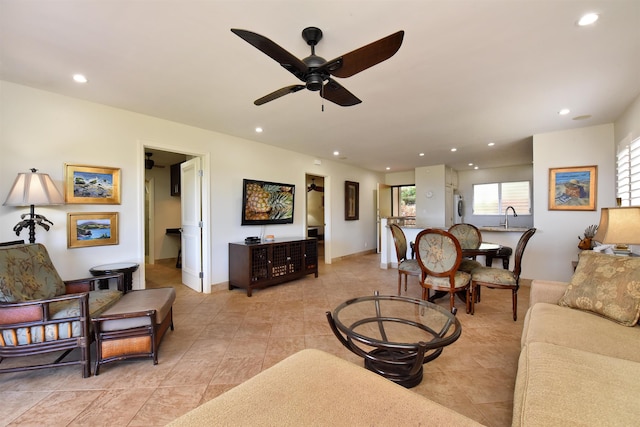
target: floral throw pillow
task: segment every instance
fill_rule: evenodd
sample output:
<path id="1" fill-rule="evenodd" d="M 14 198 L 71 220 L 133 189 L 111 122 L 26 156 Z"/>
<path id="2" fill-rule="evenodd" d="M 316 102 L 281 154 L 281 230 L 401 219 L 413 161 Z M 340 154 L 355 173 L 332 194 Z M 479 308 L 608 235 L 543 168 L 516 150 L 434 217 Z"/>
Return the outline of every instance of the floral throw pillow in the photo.
<path id="1" fill-rule="evenodd" d="M 586 250 L 581 252 L 578 265 L 567 289 L 564 295 L 559 301 L 559 305 L 592 312 L 610 319 L 626 326 L 635 326 L 640 316 L 640 257 L 635 257 L 608 255 Z"/>

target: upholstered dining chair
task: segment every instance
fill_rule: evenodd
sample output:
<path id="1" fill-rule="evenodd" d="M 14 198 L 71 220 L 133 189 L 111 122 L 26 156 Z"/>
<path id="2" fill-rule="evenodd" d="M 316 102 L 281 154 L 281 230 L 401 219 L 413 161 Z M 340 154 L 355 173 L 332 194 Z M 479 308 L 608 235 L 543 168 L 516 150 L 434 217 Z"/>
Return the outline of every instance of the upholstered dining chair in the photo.
<path id="1" fill-rule="evenodd" d="M 449 232 L 438 229 L 427 229 L 419 232 L 415 243 L 418 262 L 422 270 L 421 284 L 423 288 L 422 299 L 429 300 L 429 290 L 448 293 L 450 297 L 450 308 L 453 312 L 455 305 L 455 295 L 460 292 L 466 292 L 466 310 L 469 314 L 470 306 L 470 284 L 471 274 L 459 270 L 459 266 L 462 260 L 462 251 L 459 241 Z"/>
<path id="2" fill-rule="evenodd" d="M 480 285 L 494 289 L 508 289 L 512 290 L 512 300 L 513 320 L 517 321 L 517 294 L 519 287 L 519 283 L 523 253 L 529 240 L 536 232 L 536 228 L 531 228 L 522 234 L 517 244 L 516 249 L 514 265 L 514 270 L 510 271 L 503 268 L 481 267 L 473 270 L 472 277 L 472 293 L 474 296 L 471 301 L 471 314 L 474 314 L 476 300 L 475 295 L 479 296 Z"/>
<path id="3" fill-rule="evenodd" d="M 407 242 L 406 237 L 402 229 L 397 224 L 391 224 L 390 227 L 392 234 L 394 240 L 398 263 L 398 295 L 401 295 L 401 286 L 402 276 L 404 276 L 405 292 L 407 291 L 407 284 L 408 276 L 420 276 L 422 271 L 420 267 L 415 259 L 407 259 Z"/>
<path id="4" fill-rule="evenodd" d="M 448 231 L 458 239 L 462 249 L 475 249 L 479 248 L 482 241 L 482 238 L 480 230 L 472 224 L 462 223 L 451 225 Z M 458 269 L 465 272 L 470 273 L 476 268 L 482 267 L 482 264 L 475 260 L 475 257 L 471 258 L 464 257 Z"/>

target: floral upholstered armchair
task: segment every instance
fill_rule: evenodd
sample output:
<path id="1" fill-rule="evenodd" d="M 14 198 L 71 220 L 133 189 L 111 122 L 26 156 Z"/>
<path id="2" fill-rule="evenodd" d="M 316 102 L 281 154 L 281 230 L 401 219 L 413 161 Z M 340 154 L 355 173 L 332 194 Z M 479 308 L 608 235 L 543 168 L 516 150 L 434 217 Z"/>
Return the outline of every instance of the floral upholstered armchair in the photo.
<path id="1" fill-rule="evenodd" d="M 117 290 L 94 290 L 96 282 L 100 279 L 117 278 L 119 290 L 123 288 L 123 279 L 122 274 L 67 281 L 61 279 L 52 263 L 46 248 L 40 244 L 19 244 L 10 246 L 0 246 L 0 363 L 5 362 L 4 366 L 0 364 L 0 373 L 39 369 L 76 364 L 81 365 L 83 377 L 90 376 L 90 348 L 92 334 L 90 332 L 91 316 L 97 315 L 111 306 L 120 298 L 121 292 Z M 56 360 L 51 363 L 30 365 L 19 360 L 6 360 L 46 353 L 58 353 Z M 80 359 L 73 361 L 62 360 L 75 348 L 80 348 Z"/>

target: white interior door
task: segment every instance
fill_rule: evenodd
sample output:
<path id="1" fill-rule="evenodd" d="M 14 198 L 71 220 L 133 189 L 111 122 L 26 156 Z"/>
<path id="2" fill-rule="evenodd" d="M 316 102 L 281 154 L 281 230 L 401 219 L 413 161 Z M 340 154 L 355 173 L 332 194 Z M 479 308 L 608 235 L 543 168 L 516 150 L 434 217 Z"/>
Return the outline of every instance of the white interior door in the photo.
<path id="1" fill-rule="evenodd" d="M 201 192 L 202 184 L 202 171 L 200 157 L 181 163 L 181 243 L 182 265 L 182 283 L 199 292 L 203 290 L 202 281 L 203 274 L 202 261 L 202 196 Z"/>

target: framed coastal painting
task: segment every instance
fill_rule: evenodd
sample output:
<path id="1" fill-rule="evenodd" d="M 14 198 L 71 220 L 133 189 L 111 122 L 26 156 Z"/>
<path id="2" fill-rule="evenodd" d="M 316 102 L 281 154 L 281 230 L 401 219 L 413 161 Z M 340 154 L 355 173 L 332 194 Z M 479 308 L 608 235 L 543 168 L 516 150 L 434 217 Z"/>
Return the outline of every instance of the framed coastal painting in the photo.
<path id="1" fill-rule="evenodd" d="M 597 166 L 590 166 L 555 168 L 549 168 L 549 210 L 591 211 L 596 210 Z"/>
<path id="2" fill-rule="evenodd" d="M 65 202 L 69 204 L 121 204 L 120 187 L 120 176 L 121 172 L 119 168 L 78 165 L 65 164 Z"/>
<path id="3" fill-rule="evenodd" d="M 67 226 L 68 234 L 68 248 L 74 248 L 109 245 L 117 245 L 119 232 L 118 227 L 118 212 L 84 213 L 68 213 L 68 222 Z"/>
<path id="4" fill-rule="evenodd" d="M 345 181 L 345 220 L 359 220 L 359 182 Z"/>

